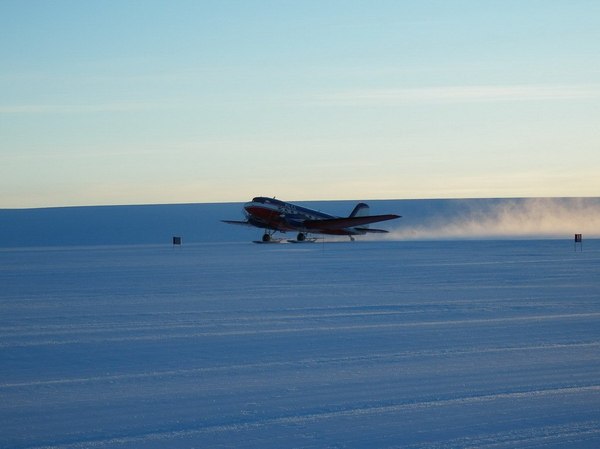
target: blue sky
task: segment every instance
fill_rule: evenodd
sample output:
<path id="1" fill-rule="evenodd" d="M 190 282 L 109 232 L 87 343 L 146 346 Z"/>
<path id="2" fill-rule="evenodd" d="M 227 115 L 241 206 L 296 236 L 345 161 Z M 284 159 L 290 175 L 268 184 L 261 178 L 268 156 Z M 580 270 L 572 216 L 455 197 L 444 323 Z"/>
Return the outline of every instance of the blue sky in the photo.
<path id="1" fill-rule="evenodd" d="M 0 208 L 81 205 L 241 201 L 260 194 L 291 200 L 486 197 L 599 196 L 600 180 L 600 1 L 592 1 L 99 1 L 1 1 L 0 10 Z"/>

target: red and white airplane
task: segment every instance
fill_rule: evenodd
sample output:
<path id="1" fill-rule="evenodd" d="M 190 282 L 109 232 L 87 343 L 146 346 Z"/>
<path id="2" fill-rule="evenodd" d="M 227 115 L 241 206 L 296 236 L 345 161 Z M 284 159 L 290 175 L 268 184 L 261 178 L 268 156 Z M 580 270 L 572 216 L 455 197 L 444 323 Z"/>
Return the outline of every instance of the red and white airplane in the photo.
<path id="1" fill-rule="evenodd" d="M 395 214 L 377 215 L 368 216 L 369 206 L 364 203 L 360 203 L 356 206 L 348 217 L 337 217 L 314 210 L 272 198 L 262 197 L 257 197 L 244 205 L 245 221 L 221 220 L 225 223 L 247 225 L 265 229 L 262 242 L 278 241 L 271 238 L 275 232 L 285 232 L 289 231 L 298 232 L 296 242 L 302 242 L 307 241 L 306 234 L 348 235 L 352 241 L 354 235 L 363 235 L 369 233 L 388 233 L 386 230 L 369 228 L 368 224 L 372 223 L 400 218 L 400 216 Z"/>

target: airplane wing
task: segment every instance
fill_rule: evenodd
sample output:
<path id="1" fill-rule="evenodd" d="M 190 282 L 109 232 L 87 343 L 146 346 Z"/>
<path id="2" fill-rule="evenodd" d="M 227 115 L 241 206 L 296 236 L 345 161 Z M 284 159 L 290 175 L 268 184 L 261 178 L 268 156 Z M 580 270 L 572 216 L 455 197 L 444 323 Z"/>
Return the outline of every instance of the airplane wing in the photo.
<path id="1" fill-rule="evenodd" d="M 358 227 L 353 229 L 366 233 L 387 233 L 390 231 L 380 229 L 366 228 L 362 228 Z"/>
<path id="2" fill-rule="evenodd" d="M 249 226 L 253 226 L 250 222 L 246 221 L 228 220 L 221 220 L 222 222 L 230 224 L 243 225 Z"/>
<path id="3" fill-rule="evenodd" d="M 306 220 L 303 224 L 306 228 L 310 229 L 310 228 L 322 230 L 335 230 L 356 227 L 372 223 L 400 218 L 400 215 L 390 214 L 385 215 L 363 216 L 356 217 L 338 218 L 315 220 Z M 377 229 L 372 231 L 377 232 Z"/>

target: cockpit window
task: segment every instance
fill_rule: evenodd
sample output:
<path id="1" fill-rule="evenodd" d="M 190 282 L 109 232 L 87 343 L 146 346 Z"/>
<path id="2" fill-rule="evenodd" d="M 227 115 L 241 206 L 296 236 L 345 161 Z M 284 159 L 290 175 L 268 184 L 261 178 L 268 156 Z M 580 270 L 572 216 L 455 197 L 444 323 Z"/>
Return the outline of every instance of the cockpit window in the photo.
<path id="1" fill-rule="evenodd" d="M 271 204 L 278 205 L 283 204 L 283 202 L 274 198 L 260 197 L 257 197 L 253 198 L 252 202 L 264 204 Z"/>

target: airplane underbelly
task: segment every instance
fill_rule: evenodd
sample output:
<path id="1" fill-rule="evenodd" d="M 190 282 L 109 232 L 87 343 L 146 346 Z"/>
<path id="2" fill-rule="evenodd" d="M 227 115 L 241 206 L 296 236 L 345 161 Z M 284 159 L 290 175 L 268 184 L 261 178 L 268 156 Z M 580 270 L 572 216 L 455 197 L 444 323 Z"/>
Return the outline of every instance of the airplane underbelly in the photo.
<path id="1" fill-rule="evenodd" d="M 291 229 L 282 217 L 279 211 L 270 208 L 257 206 L 246 207 L 246 212 L 251 222 L 258 226 L 281 231 L 286 231 Z"/>

